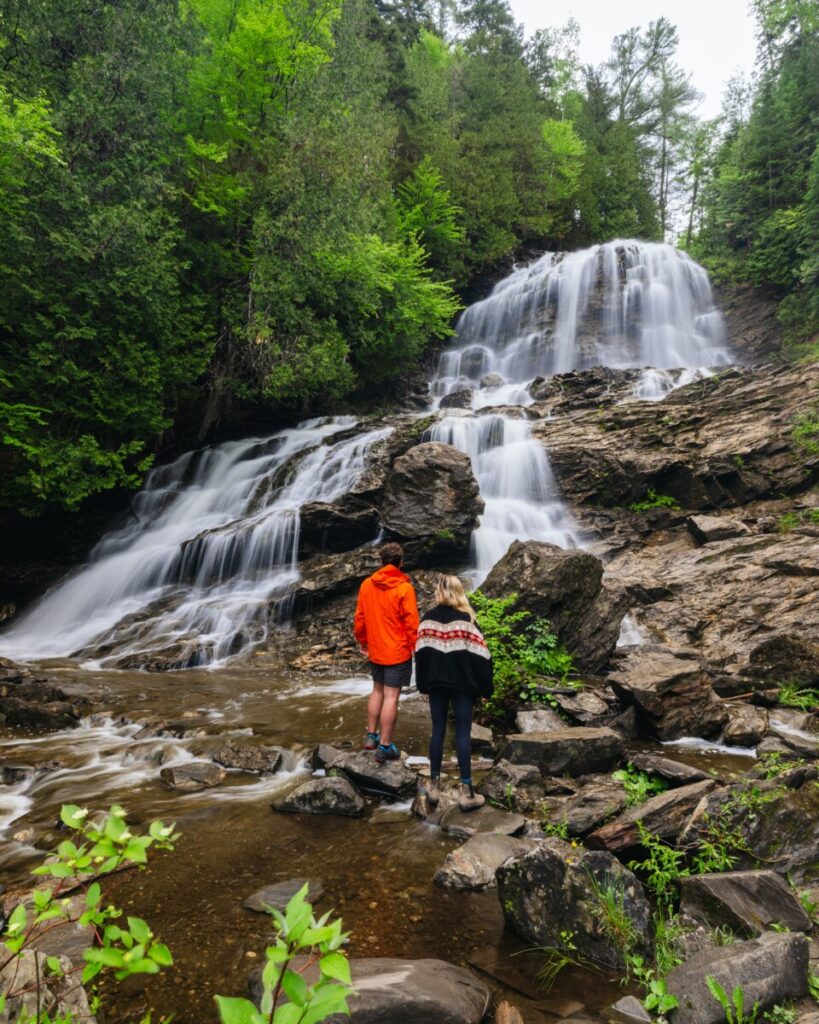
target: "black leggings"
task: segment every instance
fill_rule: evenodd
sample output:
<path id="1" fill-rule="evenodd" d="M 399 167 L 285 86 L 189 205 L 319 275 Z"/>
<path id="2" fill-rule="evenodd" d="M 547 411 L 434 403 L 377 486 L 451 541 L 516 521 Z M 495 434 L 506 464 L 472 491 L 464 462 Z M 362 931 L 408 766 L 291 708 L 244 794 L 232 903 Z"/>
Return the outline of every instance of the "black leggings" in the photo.
<path id="1" fill-rule="evenodd" d="M 471 780 L 471 731 L 473 708 L 473 702 L 466 694 L 437 691 L 429 694 L 429 704 L 432 721 L 432 732 L 429 748 L 431 775 L 434 779 L 440 775 L 447 721 L 448 709 L 451 701 L 455 720 L 455 744 L 459 769 L 462 780 Z"/>

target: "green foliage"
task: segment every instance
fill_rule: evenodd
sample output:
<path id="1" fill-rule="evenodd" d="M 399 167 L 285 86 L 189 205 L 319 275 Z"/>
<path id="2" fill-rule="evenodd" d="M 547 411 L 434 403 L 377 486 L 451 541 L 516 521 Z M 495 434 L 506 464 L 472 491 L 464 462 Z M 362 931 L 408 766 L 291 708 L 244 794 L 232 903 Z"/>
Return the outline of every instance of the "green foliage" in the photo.
<path id="1" fill-rule="evenodd" d="M 626 806 L 631 807 L 641 804 L 651 797 L 667 789 L 667 783 L 659 777 L 650 775 L 635 768 L 633 764 L 629 762 L 624 769 L 618 770 L 611 774 L 613 779 L 623 784 L 626 794 Z"/>
<path id="2" fill-rule="evenodd" d="M 778 692 L 778 700 L 781 705 L 805 711 L 811 711 L 819 708 L 819 691 L 815 688 L 804 687 L 795 682 L 788 682 L 781 685 Z"/>
<path id="3" fill-rule="evenodd" d="M 316 1024 L 335 1014 L 349 1015 L 348 1000 L 353 993 L 349 961 L 340 949 L 348 936 L 341 931 L 341 919 L 331 920 L 329 912 L 317 920 L 307 899 L 308 887 L 307 883 L 290 900 L 284 912 L 268 908 L 277 925 L 275 942 L 266 949 L 266 961 L 262 974 L 263 993 L 259 1009 L 246 998 L 215 996 L 222 1024 Z M 318 966 L 318 980 L 308 985 L 303 976 L 307 968 Z M 298 968 L 294 964 L 295 957 L 306 957 L 306 963 Z"/>
<path id="4" fill-rule="evenodd" d="M 561 971 L 570 966 L 588 969 L 592 967 L 591 963 L 578 952 L 574 932 L 567 930 L 561 930 L 558 945 L 551 947 L 537 947 L 538 952 L 542 953 L 545 961 L 538 971 L 537 976 L 542 986 L 547 993 L 552 989 Z"/>
<path id="5" fill-rule="evenodd" d="M 808 979 L 808 988 L 811 996 L 818 1005 L 819 1003 L 819 976 L 810 972 Z"/>
<path id="6" fill-rule="evenodd" d="M 819 454 L 819 409 L 809 413 L 803 413 L 797 420 L 792 432 L 793 439 L 797 445 L 811 455 Z"/>
<path id="7" fill-rule="evenodd" d="M 647 829 L 639 819 L 636 824 L 641 846 L 648 854 L 643 861 L 629 861 L 628 868 L 639 872 L 661 907 L 668 907 L 676 897 L 679 878 L 689 875 L 690 871 L 685 865 L 685 853 L 666 844 Z"/>
<path id="8" fill-rule="evenodd" d="M 775 1005 L 763 1015 L 762 1020 L 766 1024 L 798 1024 L 798 1018 L 797 1011 L 793 1008 L 780 1005 Z"/>
<path id="9" fill-rule="evenodd" d="M 705 980 L 709 990 L 714 999 L 718 1001 L 725 1013 L 726 1024 L 755 1024 L 759 1010 L 759 1005 L 756 1001 L 751 1010 L 746 1013 L 744 1007 L 744 993 L 741 985 L 736 986 L 732 991 L 730 999 L 720 983 L 712 976 L 708 975 Z"/>
<path id="10" fill-rule="evenodd" d="M 658 494 L 653 488 L 649 488 L 645 499 L 630 506 L 631 511 L 640 513 L 659 508 L 667 508 L 676 510 L 680 507 L 678 501 L 672 497 L 667 495 Z"/>
<path id="11" fill-rule="evenodd" d="M 536 692 L 544 677 L 565 682 L 573 667 L 572 657 L 549 629 L 548 621 L 534 618 L 526 611 L 510 612 L 517 599 L 516 593 L 503 598 L 490 598 L 476 590 L 470 597 L 480 627 L 493 659 L 494 693 L 482 708 L 488 717 L 500 720 L 507 718 L 521 701 L 549 703 L 549 695 Z"/>
<path id="12" fill-rule="evenodd" d="M 638 941 L 636 929 L 625 908 L 625 893 L 623 880 L 609 876 L 605 877 L 602 881 L 589 873 L 589 886 L 596 904 L 596 915 L 599 919 L 604 933 L 613 946 L 621 951 L 627 963 Z"/>
<path id="13" fill-rule="evenodd" d="M 156 974 L 174 963 L 169 948 L 159 941 L 143 919 L 129 915 L 122 924 L 123 910 L 109 903 L 104 903 L 100 880 L 126 866 L 146 867 L 149 849 L 172 850 L 179 835 L 161 821 L 152 822 L 145 834 L 134 833 L 126 823 L 124 810 L 118 805 L 112 806 L 108 814 L 98 819 L 89 818 L 88 810 L 74 805 L 63 805 L 60 816 L 62 824 L 74 835 L 60 843 L 54 854 L 31 873 L 54 880 L 54 885 L 34 890 L 30 906 L 21 902 L 11 911 L 1 941 L 8 954 L 0 968 L 5 968 L 16 959 L 38 948 L 41 937 L 56 928 L 75 926 L 94 929 L 97 942 L 83 953 L 85 965 L 80 978 L 86 985 L 104 971 L 119 981 L 140 974 Z M 37 1007 L 44 1004 L 43 991 L 63 977 L 58 958 L 48 957 L 46 971 L 38 982 Z M 9 986 L 0 996 L 3 1002 L 24 995 L 24 990 L 15 989 L 17 971 L 6 971 Z M 45 1011 L 38 1009 L 37 1015 L 24 1015 L 25 1024 L 48 1024 L 50 1019 Z M 82 898 L 71 901 L 64 897 L 77 890 Z"/>

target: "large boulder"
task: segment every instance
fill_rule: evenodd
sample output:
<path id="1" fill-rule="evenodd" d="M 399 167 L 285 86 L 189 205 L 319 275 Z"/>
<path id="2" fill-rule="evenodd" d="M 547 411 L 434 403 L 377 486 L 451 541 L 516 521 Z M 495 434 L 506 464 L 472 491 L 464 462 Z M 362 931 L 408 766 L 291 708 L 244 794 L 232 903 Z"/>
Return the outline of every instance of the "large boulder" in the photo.
<path id="1" fill-rule="evenodd" d="M 819 644 L 814 636 L 806 636 L 793 633 L 786 633 L 768 638 L 754 647 L 749 656 L 748 675 L 777 684 L 786 681 L 794 681 L 808 685 L 819 684 Z"/>
<path id="2" fill-rule="evenodd" d="M 300 564 L 300 578 L 288 601 L 281 606 L 281 611 L 285 616 L 311 610 L 315 605 L 336 597 L 356 592 L 363 579 L 382 566 L 376 549 L 372 545 L 349 552 L 316 554 Z"/>
<path id="3" fill-rule="evenodd" d="M 380 516 L 382 526 L 405 545 L 410 559 L 419 564 L 467 556 L 472 535 L 484 506 L 468 455 L 450 445 L 439 442 L 427 442 L 416 446 L 395 460 L 386 482 Z"/>
<path id="4" fill-rule="evenodd" d="M 347 779 L 339 777 L 314 778 L 301 785 L 281 799 L 272 804 L 273 809 L 279 812 L 294 813 L 326 814 L 349 817 L 359 817 L 364 811 L 364 801 Z"/>
<path id="5" fill-rule="evenodd" d="M 333 759 L 331 770 L 333 774 L 346 776 L 357 788 L 364 792 L 393 799 L 404 799 L 414 796 L 417 790 L 417 775 L 400 760 L 388 761 L 380 765 L 371 753 L 363 751 L 353 753 L 343 753 Z"/>
<path id="6" fill-rule="evenodd" d="M 54 732 L 79 727 L 82 711 L 74 704 L 60 700 L 42 704 L 35 701 L 25 700 L 15 696 L 0 697 L 0 723 L 32 733 Z"/>
<path id="7" fill-rule="evenodd" d="M 487 987 L 469 970 L 435 959 L 411 960 L 387 958 L 351 959 L 351 979 L 355 994 L 349 1000 L 350 1017 L 338 1014 L 327 1018 L 325 1024 L 420 1024 L 480 1024 L 490 1005 L 491 995 Z M 295 961 L 293 966 L 300 971 L 309 985 L 317 981 L 318 967 L 304 958 L 303 962 Z M 250 998 L 258 1005 L 262 996 L 261 970 L 253 972 L 249 980 Z"/>
<path id="8" fill-rule="evenodd" d="M 745 1013 L 749 1013 L 757 1001 L 762 1010 L 805 995 L 807 991 L 809 954 L 808 941 L 803 934 L 778 934 L 768 933 L 756 939 L 704 950 L 670 972 L 666 980 L 668 991 L 680 1001 L 673 1015 L 674 1024 L 724 1024 L 725 1012 L 709 991 L 706 978 L 712 976 L 730 998 L 737 985 L 742 988 Z"/>
<path id="9" fill-rule="evenodd" d="M 728 706 L 729 719 L 723 733 L 722 739 L 724 743 L 730 746 L 750 748 L 758 745 L 768 731 L 768 717 L 765 711 L 761 709 L 748 704 L 734 704 Z"/>
<path id="10" fill-rule="evenodd" d="M 500 760 L 482 780 L 477 788 L 491 803 L 507 809 L 522 812 L 530 811 L 545 796 L 543 780 L 539 770 L 535 765 L 513 764 L 505 760 Z"/>
<path id="11" fill-rule="evenodd" d="M 726 926 L 734 932 L 755 938 L 774 925 L 784 926 L 790 931 L 811 931 L 812 921 L 783 878 L 771 869 L 693 875 L 681 878 L 681 910 L 689 916 L 705 922 L 713 927 Z"/>
<path id="12" fill-rule="evenodd" d="M 378 511 L 375 506 L 349 493 L 335 502 L 308 502 L 301 506 L 299 518 L 299 555 L 303 557 L 318 552 L 339 552 L 348 551 L 369 542 L 376 536 L 378 525 Z"/>
<path id="13" fill-rule="evenodd" d="M 460 847 L 448 854 L 443 864 L 435 874 L 434 882 L 443 888 L 461 890 L 481 890 L 496 885 L 496 870 L 509 858 L 529 851 L 537 846 L 536 841 L 499 834 L 479 833 L 472 836 Z"/>
<path id="14" fill-rule="evenodd" d="M 624 751 L 623 742 L 615 732 L 606 728 L 578 727 L 539 733 L 512 734 L 508 736 L 499 757 L 513 763 L 537 766 L 543 775 L 567 775 L 576 776 L 608 771 L 622 759 Z"/>
<path id="15" fill-rule="evenodd" d="M 507 860 L 497 871 L 498 895 L 507 925 L 527 942 L 539 947 L 561 947 L 561 933 L 571 932 L 578 955 L 601 966 L 621 970 L 625 967 L 622 944 L 622 922 L 606 913 L 607 905 L 616 907 L 615 916 L 626 919 L 634 939 L 633 952 L 647 952 L 651 939 L 651 908 L 639 881 L 610 854 L 600 851 L 577 850 L 560 839 L 546 839 L 530 852 Z"/>
<path id="16" fill-rule="evenodd" d="M 624 703 L 636 705 L 641 726 L 650 735 L 661 740 L 669 740 L 692 736 L 710 738 L 718 735 L 728 720 L 728 712 L 713 690 L 709 679 L 697 660 L 660 648 L 635 648 L 624 655 L 625 664 L 609 676 L 609 681 L 616 694 Z"/>
<path id="17" fill-rule="evenodd" d="M 588 552 L 563 549 L 554 545 L 535 541 L 515 541 L 504 556 L 493 568 L 480 589 L 489 597 L 517 596 L 509 611 L 525 611 L 548 620 L 553 631 L 574 657 L 576 666 L 583 671 L 596 672 L 606 665 L 616 646 L 622 620 L 629 605 L 625 594 L 605 588 L 602 583 L 603 566 L 600 560 Z"/>

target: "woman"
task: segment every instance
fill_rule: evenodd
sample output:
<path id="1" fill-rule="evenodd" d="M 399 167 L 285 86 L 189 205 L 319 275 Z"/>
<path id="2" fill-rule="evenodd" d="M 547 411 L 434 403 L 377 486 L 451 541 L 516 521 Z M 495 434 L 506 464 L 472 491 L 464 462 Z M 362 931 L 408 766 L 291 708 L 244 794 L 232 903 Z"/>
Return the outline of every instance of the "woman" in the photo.
<path id="1" fill-rule="evenodd" d="M 457 577 L 443 574 L 438 583 L 435 594 L 436 606 L 425 615 L 419 626 L 415 651 L 416 681 L 419 692 L 428 695 L 432 722 L 432 734 L 429 748 L 431 783 L 427 790 L 427 801 L 434 807 L 440 800 L 439 782 L 449 705 L 453 707 L 455 722 L 455 743 L 460 774 L 459 805 L 462 811 L 475 810 L 484 804 L 486 798 L 474 792 L 471 775 L 471 730 L 474 701 L 491 696 L 493 691 L 491 658 L 483 637 L 475 622 L 475 614 Z"/>

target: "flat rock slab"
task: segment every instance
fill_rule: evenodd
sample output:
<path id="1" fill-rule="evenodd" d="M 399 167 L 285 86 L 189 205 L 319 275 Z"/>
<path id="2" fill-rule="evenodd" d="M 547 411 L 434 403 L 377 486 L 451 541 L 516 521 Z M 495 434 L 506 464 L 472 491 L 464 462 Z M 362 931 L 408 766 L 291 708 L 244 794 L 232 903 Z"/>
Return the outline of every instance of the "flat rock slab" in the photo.
<path id="1" fill-rule="evenodd" d="M 681 878 L 681 911 L 714 927 L 726 925 L 733 931 L 752 937 L 758 936 L 775 924 L 784 925 L 790 932 L 809 932 L 813 924 L 800 903 L 781 876 L 772 870 L 754 870 L 696 875 Z"/>
<path id="2" fill-rule="evenodd" d="M 605 700 L 591 690 L 581 690 L 569 695 L 556 694 L 554 698 L 561 710 L 565 712 L 571 719 L 584 724 L 595 718 L 609 714 L 609 706 Z"/>
<path id="3" fill-rule="evenodd" d="M 393 799 L 406 799 L 413 796 L 417 790 L 417 775 L 400 760 L 388 761 L 383 764 L 376 763 L 373 752 L 362 751 L 355 753 L 344 753 L 332 761 L 332 770 L 334 774 L 342 773 L 361 791 Z"/>
<path id="4" fill-rule="evenodd" d="M 566 823 L 569 834 L 583 837 L 605 822 L 620 814 L 626 806 L 626 796 L 624 788 L 621 784 L 612 781 L 586 785 L 574 796 L 570 797 L 563 808 L 563 819 Z"/>
<path id="5" fill-rule="evenodd" d="M 481 754 L 492 755 L 494 751 L 494 737 L 491 729 L 473 722 L 470 737 L 471 749 L 472 753 Z"/>
<path id="6" fill-rule="evenodd" d="M 428 818 L 429 823 L 439 825 L 444 832 L 457 837 L 467 838 L 476 834 L 490 834 L 512 836 L 522 831 L 526 825 L 526 818 L 518 813 L 508 812 L 487 804 L 475 811 L 464 812 L 455 804 Z"/>
<path id="7" fill-rule="evenodd" d="M 543 775 L 567 775 L 575 776 L 608 771 L 622 759 L 624 751 L 622 739 L 614 732 L 607 728 L 576 727 L 546 732 L 509 735 L 500 753 L 501 758 L 513 763 L 537 765 Z"/>
<path id="8" fill-rule="evenodd" d="M 194 792 L 219 785 L 225 777 L 225 771 L 213 763 L 201 761 L 164 768 L 160 770 L 160 780 L 166 788 L 183 792 Z"/>
<path id="9" fill-rule="evenodd" d="M 631 763 L 637 768 L 642 771 L 659 776 L 673 786 L 687 785 L 714 777 L 697 768 L 675 760 L 652 754 L 637 753 L 631 757 Z"/>
<path id="10" fill-rule="evenodd" d="M 282 752 L 278 748 L 228 742 L 217 748 L 212 755 L 213 760 L 224 767 L 259 774 L 271 774 L 277 772 L 282 762 Z"/>
<path id="11" fill-rule="evenodd" d="M 327 1018 L 324 1024 L 436 1024 L 480 1024 L 490 1006 L 491 996 L 489 989 L 469 970 L 435 959 L 410 960 L 387 958 L 351 959 L 352 984 L 357 993 L 349 999 L 350 1016 L 337 1014 Z M 249 977 L 250 998 L 258 1005 L 261 998 L 261 971 L 254 971 Z M 311 965 L 303 974 L 305 981 L 312 985 L 317 979 L 317 966 Z"/>
<path id="12" fill-rule="evenodd" d="M 733 519 L 717 516 L 700 515 L 690 517 L 685 521 L 689 532 L 698 545 L 702 545 L 740 536 L 745 536 L 750 532 L 745 524 Z"/>
<path id="13" fill-rule="evenodd" d="M 762 1010 L 790 999 L 797 999 L 806 994 L 809 958 L 808 938 L 801 934 L 765 934 L 759 938 L 704 950 L 670 972 L 666 978 L 668 991 L 679 999 L 679 1006 L 674 1012 L 674 1024 L 724 1024 L 725 1014 L 720 1005 L 709 992 L 705 976 L 712 976 L 729 995 L 737 985 L 742 987 L 746 1012 L 758 1001 Z"/>
<path id="14" fill-rule="evenodd" d="M 638 820 L 648 830 L 667 842 L 676 840 L 686 825 L 690 816 L 702 798 L 716 788 L 717 784 L 712 778 L 691 785 L 669 790 L 627 810 L 613 821 L 591 833 L 586 841 L 590 848 L 607 850 L 612 853 L 618 853 L 639 845 Z"/>
<path id="15" fill-rule="evenodd" d="M 610 1024 L 641 1024 L 645 1022 L 651 1024 L 652 1017 L 644 1008 L 639 1000 L 633 996 L 629 995 L 619 1000 L 609 1008 L 607 1018 Z"/>
<path id="16" fill-rule="evenodd" d="M 308 885 L 308 899 L 313 905 L 320 899 L 324 891 L 323 882 L 319 879 L 295 878 L 265 886 L 247 898 L 243 903 L 243 907 L 249 910 L 263 913 L 268 912 L 269 906 L 284 912 L 290 899 L 298 893 L 304 885 Z"/>
<path id="17" fill-rule="evenodd" d="M 566 729 L 566 723 L 557 712 L 550 708 L 543 707 L 535 709 L 520 711 L 516 714 L 515 723 L 519 733 L 523 734 L 528 733 L 545 732 Z"/>
<path id="18" fill-rule="evenodd" d="M 535 841 L 499 834 L 482 834 L 474 834 L 460 847 L 448 854 L 442 866 L 435 874 L 434 882 L 443 888 L 461 890 L 479 890 L 493 887 L 496 883 L 495 877 L 498 867 L 511 856 L 527 852 L 535 847 Z"/>
<path id="19" fill-rule="evenodd" d="M 289 813 L 327 814 L 340 816 L 357 817 L 363 813 L 364 802 L 361 796 L 346 778 L 338 777 L 328 777 L 310 780 L 290 792 L 287 796 L 271 805 L 275 811 Z"/>

